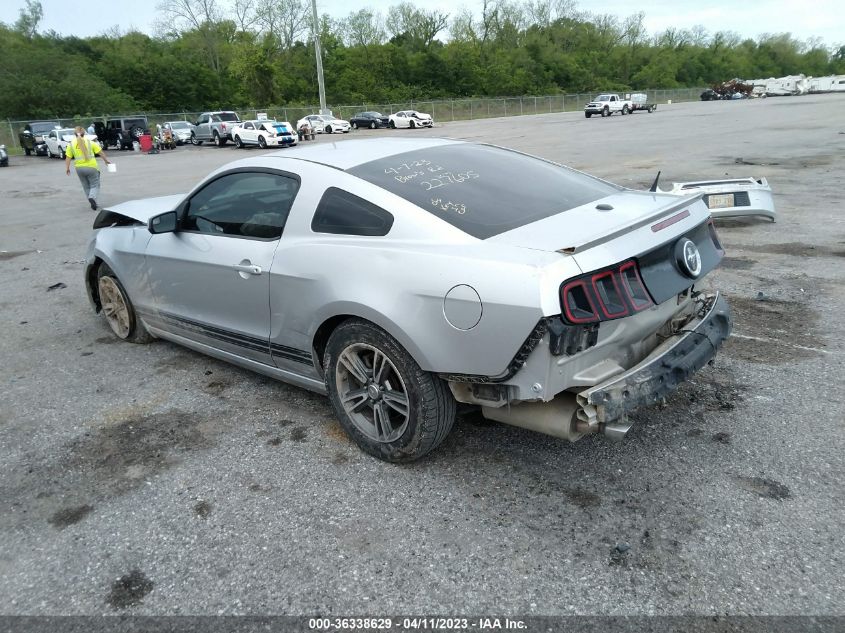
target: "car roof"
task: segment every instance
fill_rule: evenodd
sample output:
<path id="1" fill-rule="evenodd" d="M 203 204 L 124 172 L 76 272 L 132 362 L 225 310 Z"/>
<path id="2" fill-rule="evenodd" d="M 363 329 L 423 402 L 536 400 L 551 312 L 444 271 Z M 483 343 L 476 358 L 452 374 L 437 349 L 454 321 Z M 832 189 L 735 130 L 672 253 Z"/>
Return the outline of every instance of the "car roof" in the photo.
<path id="1" fill-rule="evenodd" d="M 412 151 L 464 143 L 453 139 L 435 138 L 416 139 L 412 138 L 375 138 L 326 143 L 301 148 L 294 154 L 281 150 L 273 152 L 267 155 L 308 161 L 340 169 L 347 170 L 359 165 L 390 156 Z"/>

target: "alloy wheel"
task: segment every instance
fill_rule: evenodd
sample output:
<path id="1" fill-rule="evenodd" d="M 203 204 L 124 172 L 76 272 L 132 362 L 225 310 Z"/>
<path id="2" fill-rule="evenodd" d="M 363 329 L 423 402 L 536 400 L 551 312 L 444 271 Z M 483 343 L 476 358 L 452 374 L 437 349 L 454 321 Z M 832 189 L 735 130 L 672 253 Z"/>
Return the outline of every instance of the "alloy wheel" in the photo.
<path id="1" fill-rule="evenodd" d="M 353 424 L 367 437 L 381 443 L 393 442 L 402 436 L 409 423 L 410 409 L 407 388 L 396 367 L 386 355 L 376 347 L 362 343 L 355 343 L 345 348 L 339 356 L 335 374 L 336 385 L 342 405 Z"/>
<path id="2" fill-rule="evenodd" d="M 108 324 L 116 335 L 121 339 L 125 339 L 129 336 L 131 324 L 129 310 L 122 293 L 113 277 L 108 276 L 104 276 L 99 279 L 98 285 L 101 304 L 103 312 Z"/>

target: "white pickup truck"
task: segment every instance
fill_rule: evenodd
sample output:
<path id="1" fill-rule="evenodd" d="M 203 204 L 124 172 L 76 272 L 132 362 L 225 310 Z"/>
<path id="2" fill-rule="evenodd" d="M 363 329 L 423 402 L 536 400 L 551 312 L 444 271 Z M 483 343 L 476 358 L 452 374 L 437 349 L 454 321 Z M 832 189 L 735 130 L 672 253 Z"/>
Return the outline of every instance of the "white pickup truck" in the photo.
<path id="1" fill-rule="evenodd" d="M 619 94 L 611 93 L 608 93 L 599 95 L 585 106 L 584 111 L 586 118 L 590 118 L 594 113 L 603 117 L 608 117 L 617 111 L 624 115 L 631 112 L 633 108 L 632 102 L 621 98 Z"/>

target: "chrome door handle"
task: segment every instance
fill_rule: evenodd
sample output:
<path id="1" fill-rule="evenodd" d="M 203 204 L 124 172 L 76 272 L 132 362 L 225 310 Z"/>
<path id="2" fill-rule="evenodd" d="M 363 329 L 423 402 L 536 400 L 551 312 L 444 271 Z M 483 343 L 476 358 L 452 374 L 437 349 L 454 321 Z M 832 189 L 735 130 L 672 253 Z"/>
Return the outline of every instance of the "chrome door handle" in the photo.
<path id="1" fill-rule="evenodd" d="M 246 273 L 254 275 L 260 275 L 262 272 L 262 267 L 255 265 L 247 265 L 239 264 L 237 265 L 233 265 L 233 269 L 239 272 Z"/>

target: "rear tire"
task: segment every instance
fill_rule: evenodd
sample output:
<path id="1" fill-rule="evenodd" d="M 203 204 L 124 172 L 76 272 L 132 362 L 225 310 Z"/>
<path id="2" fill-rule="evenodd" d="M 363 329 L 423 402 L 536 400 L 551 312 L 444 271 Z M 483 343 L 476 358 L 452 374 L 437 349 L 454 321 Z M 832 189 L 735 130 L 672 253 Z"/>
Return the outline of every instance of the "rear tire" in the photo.
<path id="1" fill-rule="evenodd" d="M 226 141 L 225 137 L 222 137 L 217 131 L 214 132 L 213 141 L 216 147 L 221 147 L 225 146 L 226 142 Z"/>
<path id="2" fill-rule="evenodd" d="M 391 336 L 373 324 L 362 320 L 353 319 L 343 323 L 331 334 L 325 350 L 323 362 L 327 392 L 335 412 L 344 429 L 363 451 L 382 460 L 395 463 L 413 461 L 429 453 L 444 440 L 454 424 L 456 405 L 446 382 L 434 374 L 422 370 L 406 350 Z"/>
<path id="3" fill-rule="evenodd" d="M 146 329 L 142 322 L 138 319 L 133 305 L 121 283 L 107 264 L 101 263 L 97 273 L 98 283 L 98 292 L 102 313 L 111 330 L 119 339 L 136 344 L 146 344 L 155 339 Z"/>
<path id="4" fill-rule="evenodd" d="M 626 115 L 629 113 L 629 109 L 627 105 L 624 105 L 622 109 L 622 115 Z"/>

